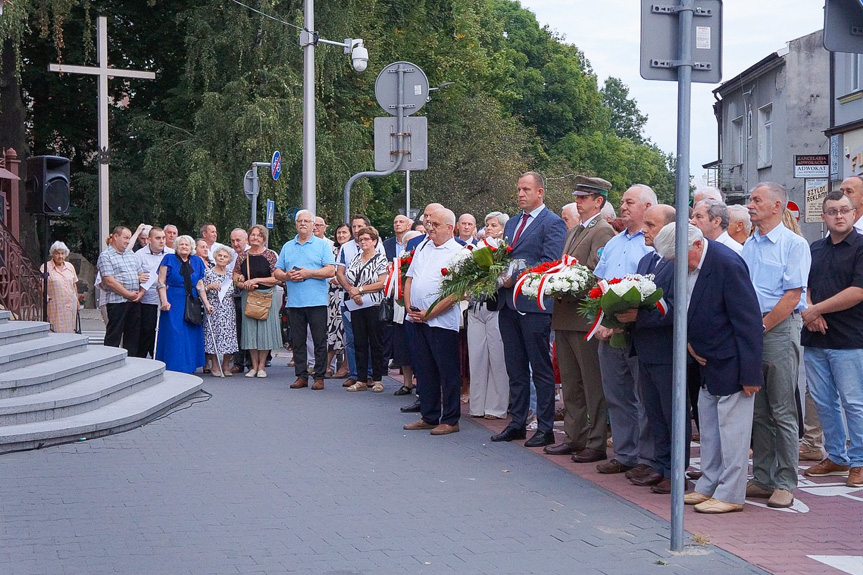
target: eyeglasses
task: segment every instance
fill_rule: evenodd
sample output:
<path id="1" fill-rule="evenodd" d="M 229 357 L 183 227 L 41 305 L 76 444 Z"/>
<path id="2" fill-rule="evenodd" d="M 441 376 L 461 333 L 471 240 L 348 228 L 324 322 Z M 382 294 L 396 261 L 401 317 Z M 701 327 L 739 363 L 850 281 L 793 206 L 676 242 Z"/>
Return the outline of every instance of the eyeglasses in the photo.
<path id="1" fill-rule="evenodd" d="M 824 214 L 830 217 L 835 217 L 839 214 L 846 215 L 854 210 L 851 208 L 842 208 L 840 209 L 832 208 L 824 211 Z"/>
<path id="2" fill-rule="evenodd" d="M 368 236 L 363 236 L 359 238 L 358 237 L 358 242 L 372 241 L 372 238 Z"/>

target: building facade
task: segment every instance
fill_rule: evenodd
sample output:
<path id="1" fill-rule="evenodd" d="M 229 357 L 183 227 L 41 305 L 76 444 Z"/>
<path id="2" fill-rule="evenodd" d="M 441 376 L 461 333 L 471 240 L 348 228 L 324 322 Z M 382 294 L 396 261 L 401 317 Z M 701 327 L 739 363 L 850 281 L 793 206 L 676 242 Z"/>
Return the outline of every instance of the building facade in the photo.
<path id="1" fill-rule="evenodd" d="M 836 189 L 842 180 L 853 175 L 863 175 L 863 54 L 833 53 L 831 57 L 831 69 L 832 83 L 830 123 L 825 133 L 830 139 L 831 162 L 830 169 L 831 186 Z"/>

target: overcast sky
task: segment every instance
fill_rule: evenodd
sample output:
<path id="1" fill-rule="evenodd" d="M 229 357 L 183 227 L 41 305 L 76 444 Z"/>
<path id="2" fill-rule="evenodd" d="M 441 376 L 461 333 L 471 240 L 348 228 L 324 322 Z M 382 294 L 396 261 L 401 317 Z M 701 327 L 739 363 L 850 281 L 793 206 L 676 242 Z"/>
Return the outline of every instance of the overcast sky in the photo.
<path id="1" fill-rule="evenodd" d="M 636 100 L 642 112 L 648 115 L 646 134 L 666 152 L 676 153 L 677 82 L 649 81 L 641 80 L 639 68 L 640 34 L 640 0 L 521 0 L 523 6 L 536 14 L 538 21 L 565 36 L 565 41 L 577 45 L 585 54 L 597 75 L 600 87 L 608 76 L 620 77 L 630 88 L 630 96 Z M 823 28 L 823 0 L 726 0 L 723 4 L 723 49 L 722 78 L 726 81 L 781 47 L 788 41 Z M 701 165 L 717 159 L 716 122 L 712 110 L 714 84 L 692 84 L 692 121 L 691 174 L 699 179 L 704 173 Z M 664 0 L 669 4 L 677 4 L 676 0 Z"/>

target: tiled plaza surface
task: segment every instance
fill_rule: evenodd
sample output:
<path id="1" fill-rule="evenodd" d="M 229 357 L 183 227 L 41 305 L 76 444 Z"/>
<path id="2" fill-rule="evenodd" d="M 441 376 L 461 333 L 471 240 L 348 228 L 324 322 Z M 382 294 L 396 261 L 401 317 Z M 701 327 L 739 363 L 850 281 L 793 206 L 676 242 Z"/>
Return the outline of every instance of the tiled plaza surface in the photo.
<path id="1" fill-rule="evenodd" d="M 685 554 L 669 553 L 668 530 L 662 496 L 635 496 L 636 505 L 606 490 L 633 491 L 616 487 L 617 477 L 598 485 L 518 444 L 490 444 L 488 429 L 463 417 L 460 433 L 441 437 L 400 429 L 417 417 L 397 410 L 411 399 L 391 395 L 399 384 L 387 379 L 385 393 L 346 393 L 336 381 L 328 381 L 325 391 L 288 390 L 293 374 L 280 356 L 267 379 L 207 378 L 204 387 L 213 397 L 127 433 L 35 451 L 8 454 L 0 458 L 0 575 L 197 574 L 266 573 L 350 574 L 445 573 L 484 574 L 736 574 L 765 572 L 717 546 L 689 541 Z M 813 550 L 824 551 L 830 533 L 801 527 L 822 511 L 813 500 L 809 514 L 780 514 L 752 508 L 734 517 L 697 520 L 687 513 L 689 531 L 706 533 L 721 546 L 735 529 L 739 540 L 735 553 L 752 543 L 770 557 L 799 548 L 807 534 Z M 856 518 L 844 522 L 834 513 L 829 522 L 851 539 Z M 771 567 L 750 552 L 746 559 Z M 770 534 L 775 529 L 789 534 L 784 538 Z M 845 511 L 860 503 L 848 499 Z M 817 564 L 809 564 L 807 573 L 817 572 Z"/>

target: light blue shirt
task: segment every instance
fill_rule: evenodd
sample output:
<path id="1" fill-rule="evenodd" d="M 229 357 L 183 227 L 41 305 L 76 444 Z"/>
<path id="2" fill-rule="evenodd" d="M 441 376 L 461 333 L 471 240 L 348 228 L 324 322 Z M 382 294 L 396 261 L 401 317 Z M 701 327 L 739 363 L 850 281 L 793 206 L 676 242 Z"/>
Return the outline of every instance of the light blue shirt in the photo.
<path id="1" fill-rule="evenodd" d="M 603 249 L 598 263 L 594 271 L 594 275 L 599 278 L 608 280 L 616 278 L 621 278 L 625 275 L 636 273 L 639 261 L 646 255 L 655 252 L 653 248 L 645 245 L 644 236 L 641 230 L 631 235 L 626 229 L 607 242 Z"/>
<path id="2" fill-rule="evenodd" d="M 806 308 L 806 287 L 811 264 L 811 252 L 805 240 L 780 223 L 764 236 L 758 230 L 746 241 L 741 254 L 749 269 L 749 274 L 756 292 L 762 314 L 771 312 L 786 291 L 803 287 L 799 303 L 795 309 L 802 310 Z"/>
<path id="3" fill-rule="evenodd" d="M 332 249 L 327 241 L 316 237 L 312 236 L 304 243 L 300 243 L 297 236 L 282 247 L 276 267 L 286 272 L 295 267 L 317 270 L 329 265 L 335 265 Z M 322 279 L 310 278 L 300 282 L 286 281 L 287 308 L 296 308 L 328 305 L 328 280 Z"/>

